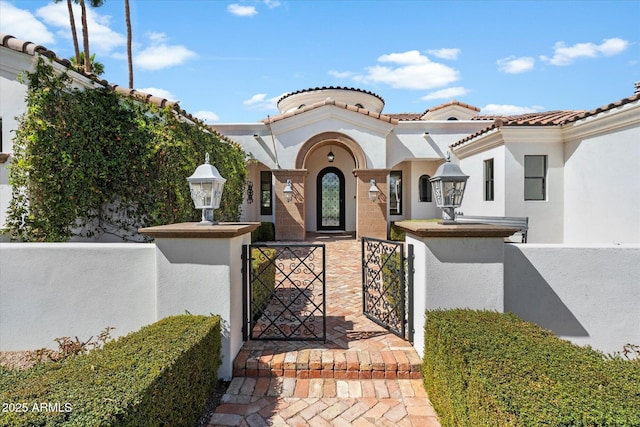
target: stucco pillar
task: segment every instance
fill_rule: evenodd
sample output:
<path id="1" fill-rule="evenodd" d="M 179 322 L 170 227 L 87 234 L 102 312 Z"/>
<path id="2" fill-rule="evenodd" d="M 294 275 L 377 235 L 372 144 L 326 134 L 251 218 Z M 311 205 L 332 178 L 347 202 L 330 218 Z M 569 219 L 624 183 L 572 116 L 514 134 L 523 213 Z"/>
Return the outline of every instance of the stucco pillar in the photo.
<path id="1" fill-rule="evenodd" d="M 357 179 L 357 187 L 356 192 L 357 196 L 356 211 L 356 233 L 358 238 L 365 236 L 383 239 L 387 238 L 387 200 L 388 194 L 387 178 L 389 174 L 389 169 L 357 169 L 353 171 Z M 380 190 L 378 200 L 373 203 L 369 198 L 369 191 L 371 184 L 371 179 L 375 180 L 377 188 Z"/>
<path id="2" fill-rule="evenodd" d="M 218 378 L 232 379 L 232 364 L 243 343 L 242 332 L 243 321 L 242 316 L 243 308 L 242 295 L 243 282 L 242 275 L 242 245 L 251 243 L 250 233 L 258 227 L 260 223 L 221 223 L 217 225 L 205 226 L 194 223 L 184 223 L 139 229 L 141 233 L 155 238 L 157 279 L 156 286 L 156 314 L 157 320 L 173 315 L 188 313 L 206 315 L 213 314 L 220 315 L 222 320 L 222 364 L 218 371 Z"/>
<path id="3" fill-rule="evenodd" d="M 276 240 L 292 240 L 297 241 L 306 239 L 305 214 L 305 191 L 304 184 L 307 173 L 307 169 L 276 169 L 272 171 L 275 181 L 275 226 Z M 294 193 L 292 200 L 287 203 L 284 199 L 284 195 L 283 191 L 286 185 L 287 180 L 291 180 Z"/>
<path id="4" fill-rule="evenodd" d="M 402 221 L 395 224 L 406 232 L 406 244 L 414 245 L 414 284 L 413 307 L 415 329 L 414 346 L 422 357 L 424 349 L 424 334 L 425 310 L 459 308 L 482 309 L 504 312 L 504 239 L 518 231 L 514 228 L 501 226 L 478 224 L 445 225 L 433 222 L 416 222 Z"/>

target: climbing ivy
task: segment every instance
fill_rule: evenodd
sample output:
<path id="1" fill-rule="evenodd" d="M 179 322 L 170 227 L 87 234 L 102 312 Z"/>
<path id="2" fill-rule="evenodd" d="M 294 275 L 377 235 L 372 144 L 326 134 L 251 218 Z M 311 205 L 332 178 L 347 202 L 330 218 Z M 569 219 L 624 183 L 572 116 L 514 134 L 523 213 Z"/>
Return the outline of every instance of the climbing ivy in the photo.
<path id="1" fill-rule="evenodd" d="M 90 90 L 73 89 L 68 75 L 56 73 L 47 61 L 40 59 L 34 71 L 24 75 L 27 85 L 26 112 L 19 120 L 9 178 L 14 193 L 8 212 L 7 228 L 12 239 L 26 241 L 66 241 L 75 236 L 96 237 L 105 234 L 113 234 L 125 240 L 140 241 L 146 239 L 136 231 L 140 227 L 199 220 L 201 213 L 193 208 L 186 179 L 204 161 L 206 152 L 210 153 L 212 161 L 226 181 L 220 208 L 214 212 L 216 220 L 231 221 L 239 219 L 246 172 L 244 151 L 236 144 L 226 139 L 199 122 L 187 121 L 177 108 L 163 108 L 102 88 Z"/>

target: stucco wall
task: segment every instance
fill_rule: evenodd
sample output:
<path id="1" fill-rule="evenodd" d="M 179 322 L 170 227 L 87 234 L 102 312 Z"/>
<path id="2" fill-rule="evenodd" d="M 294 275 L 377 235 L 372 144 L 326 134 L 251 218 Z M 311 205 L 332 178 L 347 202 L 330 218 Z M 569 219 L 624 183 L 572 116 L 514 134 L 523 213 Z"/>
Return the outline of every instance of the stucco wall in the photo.
<path id="1" fill-rule="evenodd" d="M 505 147 L 501 145 L 482 152 L 474 156 L 461 159 L 459 163 L 461 170 L 470 177 L 467 182 L 463 202 L 459 210 L 467 215 L 496 216 L 505 216 L 505 189 L 507 184 L 505 182 Z M 494 201 L 484 201 L 484 160 L 493 159 L 494 167 Z"/>
<path id="2" fill-rule="evenodd" d="M 505 246 L 505 311 L 510 311 L 580 345 L 589 345 L 606 353 L 621 351 L 625 343 L 640 344 L 640 245 L 573 246 L 569 245 L 534 244 L 515 245 L 509 244 Z"/>
<path id="3" fill-rule="evenodd" d="M 633 127 L 626 127 L 614 133 L 592 135 L 578 139 L 573 139 L 565 144 L 565 175 L 564 190 L 565 198 L 564 237 L 565 243 L 640 243 L 640 128 L 637 124 Z"/>
<path id="4" fill-rule="evenodd" d="M 84 340 L 96 335 L 107 326 L 116 327 L 111 336 L 124 335 L 156 320 L 156 293 L 155 244 L 42 243 L 20 244 L 0 243 L 0 350 L 23 350 L 57 346 L 53 339 L 64 336 L 77 337 Z"/>

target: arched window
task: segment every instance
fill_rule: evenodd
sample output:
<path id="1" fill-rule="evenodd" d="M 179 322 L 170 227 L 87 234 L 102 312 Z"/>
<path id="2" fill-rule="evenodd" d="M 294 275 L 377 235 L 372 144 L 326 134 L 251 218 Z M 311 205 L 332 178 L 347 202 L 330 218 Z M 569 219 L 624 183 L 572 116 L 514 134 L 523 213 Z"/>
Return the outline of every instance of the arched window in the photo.
<path id="1" fill-rule="evenodd" d="M 356 103 L 355 105 L 356 107 L 364 109 L 363 105 L 359 103 Z"/>
<path id="2" fill-rule="evenodd" d="M 422 175 L 419 179 L 419 198 L 420 202 L 432 202 L 432 187 L 429 181 L 430 177 L 429 175 Z"/>
<path id="3" fill-rule="evenodd" d="M 453 121 L 457 120 L 459 119 L 453 116 L 450 117 L 446 120 Z"/>

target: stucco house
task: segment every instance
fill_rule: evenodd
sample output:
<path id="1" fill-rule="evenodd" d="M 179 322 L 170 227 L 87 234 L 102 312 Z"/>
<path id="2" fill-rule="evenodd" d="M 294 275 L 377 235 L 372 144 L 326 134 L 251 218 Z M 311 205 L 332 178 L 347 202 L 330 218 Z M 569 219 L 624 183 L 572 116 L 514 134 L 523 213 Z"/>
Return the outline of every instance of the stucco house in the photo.
<path id="1" fill-rule="evenodd" d="M 223 123 L 212 125 L 219 133 L 237 142 L 250 154 L 247 185 L 243 208 L 243 220 L 274 222 L 277 240 L 303 240 L 308 232 L 353 232 L 358 236 L 386 238 L 391 222 L 409 219 L 440 218 L 428 181 L 449 153 L 469 177 L 461 210 L 465 215 L 520 216 L 529 218 L 529 243 L 640 243 L 640 89 L 637 83 L 629 97 L 592 110 L 576 111 L 555 111 L 503 117 L 482 115 L 479 108 L 455 100 L 429 108 L 419 113 L 386 113 L 382 97 L 368 90 L 342 87 L 319 87 L 290 92 L 278 101 L 279 114 L 252 123 Z M 15 117 L 24 112 L 25 86 L 15 78 L 22 71 L 32 69 L 36 55 L 53 57 L 61 70 L 69 66 L 44 47 L 3 35 L 0 47 L 0 116 L 3 120 L 0 153 L 0 226 L 5 222 L 5 212 L 11 196 L 6 172 L 12 148 L 12 131 L 16 126 Z M 87 88 L 101 85 L 129 92 L 162 105 L 169 101 L 110 85 L 92 76 L 71 72 L 76 85 Z M 294 191 L 291 200 L 285 200 L 285 187 Z M 372 202 L 369 189 L 378 189 L 378 196 Z"/>
<path id="2" fill-rule="evenodd" d="M 256 123 L 215 124 L 217 131 L 241 144 L 254 157 L 249 166 L 249 187 L 253 196 L 245 199 L 244 214 L 246 219 L 275 222 L 277 239 L 304 239 L 306 233 L 336 230 L 353 231 L 359 236 L 385 237 L 392 220 L 440 218 L 428 181 L 449 152 L 469 177 L 461 211 L 468 215 L 529 217 L 529 242 L 562 243 L 640 243 L 640 89 L 636 83 L 635 94 L 591 111 L 555 111 L 503 117 L 483 116 L 477 107 L 455 101 L 432 107 L 421 113 L 387 114 L 383 112 L 384 100 L 375 93 L 355 88 L 325 87 L 302 90 L 283 96 L 278 102 L 279 114 Z M 284 201 L 283 191 L 289 179 L 296 196 L 288 203 Z M 373 203 L 368 193 L 373 183 L 381 192 Z"/>

